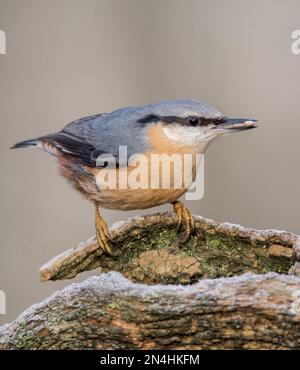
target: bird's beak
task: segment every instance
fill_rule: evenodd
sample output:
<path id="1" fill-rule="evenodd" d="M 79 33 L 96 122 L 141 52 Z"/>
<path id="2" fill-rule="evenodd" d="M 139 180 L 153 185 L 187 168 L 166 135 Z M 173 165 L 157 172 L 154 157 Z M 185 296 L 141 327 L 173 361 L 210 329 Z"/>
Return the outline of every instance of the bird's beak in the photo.
<path id="1" fill-rule="evenodd" d="M 258 121 L 253 119 L 239 118 L 232 118 L 224 117 L 215 127 L 214 129 L 218 131 L 220 133 L 224 133 L 235 132 L 239 131 L 252 129 L 258 127 L 256 123 Z"/>

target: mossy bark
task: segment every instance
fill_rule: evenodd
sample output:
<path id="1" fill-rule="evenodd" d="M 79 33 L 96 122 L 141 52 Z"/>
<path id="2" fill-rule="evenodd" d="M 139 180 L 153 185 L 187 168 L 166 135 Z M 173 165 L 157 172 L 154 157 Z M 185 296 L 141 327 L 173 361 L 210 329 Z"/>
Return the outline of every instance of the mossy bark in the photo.
<path id="1" fill-rule="evenodd" d="M 40 269 L 41 281 L 72 278 L 82 271 L 99 268 L 105 273 L 98 277 L 92 277 L 79 284 L 73 284 L 24 312 L 12 323 L 0 328 L 0 349 L 203 349 L 226 348 L 300 348 L 300 277 L 300 247 L 299 237 L 290 233 L 272 230 L 258 231 L 227 223 L 219 224 L 195 215 L 196 233 L 187 244 L 179 245 L 174 215 L 165 213 L 136 218 L 116 225 L 111 229 L 115 252 L 113 257 L 102 254 L 94 238 L 56 257 Z M 106 272 L 112 270 L 119 272 Z"/>
<path id="2" fill-rule="evenodd" d="M 179 243 L 178 233 L 174 216 L 168 212 L 132 219 L 127 222 L 115 225 L 111 230 L 114 246 L 114 257 L 103 254 L 94 238 L 87 241 L 55 258 L 42 267 L 40 271 L 42 281 L 72 278 L 82 271 L 99 268 L 104 272 L 112 270 L 121 272 L 127 277 L 134 281 L 150 284 L 188 284 L 196 282 L 201 278 L 207 278 L 228 277 L 246 272 L 265 273 L 271 271 L 281 273 L 287 273 L 300 258 L 297 251 L 299 243 L 298 236 L 285 232 L 270 230 L 262 231 L 247 229 L 237 225 L 227 223 L 219 224 L 211 220 L 195 215 L 195 233 L 188 242 L 183 245 Z"/>

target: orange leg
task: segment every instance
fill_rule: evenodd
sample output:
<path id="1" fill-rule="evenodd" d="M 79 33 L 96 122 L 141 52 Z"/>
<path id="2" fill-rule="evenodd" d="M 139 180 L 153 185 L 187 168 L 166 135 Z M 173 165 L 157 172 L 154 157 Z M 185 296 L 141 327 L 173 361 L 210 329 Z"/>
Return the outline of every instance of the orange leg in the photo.
<path id="1" fill-rule="evenodd" d="M 184 232 L 184 234 L 180 241 L 182 243 L 184 243 L 188 241 L 190 237 L 194 232 L 195 225 L 193 217 L 191 212 L 187 209 L 183 203 L 179 201 L 174 201 L 176 202 L 172 202 L 173 208 L 175 213 L 177 217 L 177 229 L 183 228 Z"/>
<path id="2" fill-rule="evenodd" d="M 110 244 L 109 245 L 109 240 L 111 240 L 106 222 L 105 221 L 101 216 L 99 211 L 99 207 L 97 203 L 95 203 L 95 218 L 96 236 L 100 247 L 105 253 L 112 254 L 112 250 Z"/>

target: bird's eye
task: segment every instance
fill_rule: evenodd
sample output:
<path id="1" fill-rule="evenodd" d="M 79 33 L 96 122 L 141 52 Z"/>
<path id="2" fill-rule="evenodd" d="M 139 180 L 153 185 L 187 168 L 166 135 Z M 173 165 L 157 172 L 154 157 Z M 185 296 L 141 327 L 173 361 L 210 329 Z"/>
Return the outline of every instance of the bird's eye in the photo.
<path id="1" fill-rule="evenodd" d="M 189 117 L 188 120 L 189 125 L 193 126 L 197 126 L 199 123 L 199 118 L 197 117 Z"/>

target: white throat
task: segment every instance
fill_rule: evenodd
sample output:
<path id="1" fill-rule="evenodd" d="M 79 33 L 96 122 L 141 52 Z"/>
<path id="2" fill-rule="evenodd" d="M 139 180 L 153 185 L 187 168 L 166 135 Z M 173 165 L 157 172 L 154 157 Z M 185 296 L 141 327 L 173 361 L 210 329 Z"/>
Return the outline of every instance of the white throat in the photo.
<path id="1" fill-rule="evenodd" d="M 193 146 L 206 145 L 214 138 L 208 136 L 206 132 L 198 127 L 190 127 L 178 125 L 172 125 L 168 126 L 164 126 L 163 131 L 167 138 L 181 145 L 186 146 Z"/>

